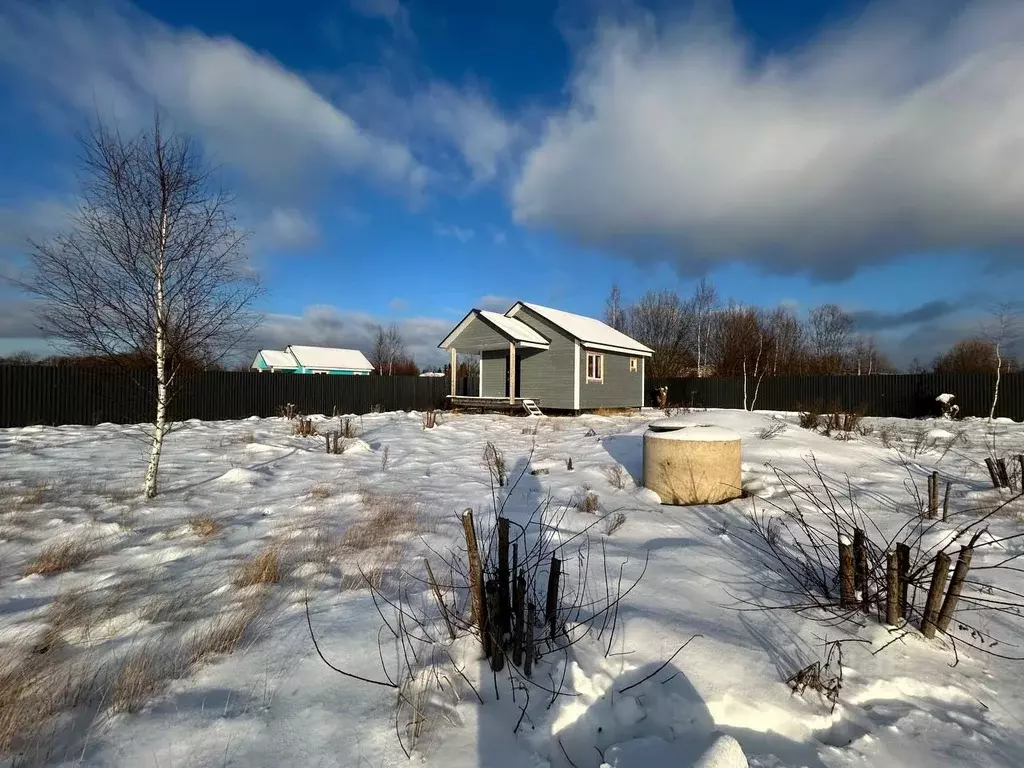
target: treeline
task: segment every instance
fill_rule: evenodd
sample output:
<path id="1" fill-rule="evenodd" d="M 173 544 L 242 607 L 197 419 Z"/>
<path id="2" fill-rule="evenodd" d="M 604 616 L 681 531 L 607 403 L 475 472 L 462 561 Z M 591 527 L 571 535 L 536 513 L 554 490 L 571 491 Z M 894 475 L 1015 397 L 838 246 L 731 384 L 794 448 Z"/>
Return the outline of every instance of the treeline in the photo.
<path id="1" fill-rule="evenodd" d="M 757 378 L 778 375 L 836 374 L 867 375 L 898 372 L 894 365 L 878 348 L 874 336 L 858 330 L 853 316 L 832 302 L 813 307 L 803 319 L 790 307 L 760 308 L 721 299 L 714 285 L 703 278 L 689 297 L 682 297 L 672 290 L 649 291 L 633 304 L 624 304 L 618 286 L 613 286 L 605 306 L 604 321 L 655 350 L 655 355 L 648 365 L 648 375 L 657 378 L 708 376 Z M 965 373 L 1019 370 L 1017 362 L 1007 354 L 1008 343 L 1021 323 L 1004 309 L 994 317 L 993 332 L 957 342 L 928 366 L 915 362 L 910 372 Z"/>
<path id="2" fill-rule="evenodd" d="M 700 280 L 692 296 L 685 299 L 672 290 L 649 291 L 633 304 L 623 304 L 618 286 L 613 286 L 605 307 L 605 321 L 653 349 L 656 354 L 649 364 L 648 375 L 658 378 L 705 376 L 748 376 L 847 373 L 865 375 L 894 371 L 893 365 L 877 348 L 874 337 L 856 331 L 852 316 L 835 304 L 823 304 L 811 310 L 806 319 L 801 319 L 791 307 L 784 306 L 768 309 L 721 300 L 714 286 L 708 280 Z"/>

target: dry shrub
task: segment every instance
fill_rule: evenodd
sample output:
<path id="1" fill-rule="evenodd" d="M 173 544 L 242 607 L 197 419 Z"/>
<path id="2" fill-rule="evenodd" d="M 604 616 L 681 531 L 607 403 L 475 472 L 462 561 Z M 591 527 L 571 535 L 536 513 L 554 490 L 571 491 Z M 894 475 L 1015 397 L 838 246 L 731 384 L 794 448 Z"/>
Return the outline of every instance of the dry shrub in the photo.
<path id="1" fill-rule="evenodd" d="M 624 525 L 627 519 L 625 514 L 621 512 L 616 512 L 608 517 L 605 521 L 604 525 L 604 529 L 607 536 L 611 536 L 613 534 L 623 525 Z"/>
<path id="2" fill-rule="evenodd" d="M 50 545 L 43 549 L 37 558 L 26 566 L 24 575 L 29 576 L 35 574 L 47 575 L 66 571 L 82 565 L 97 554 L 96 548 L 91 541 L 74 539 L 69 538 Z"/>
<path id="3" fill-rule="evenodd" d="M 487 442 L 482 456 L 482 460 L 489 473 L 493 485 L 503 488 L 507 480 L 507 468 L 505 459 L 502 451 L 496 447 L 493 443 Z"/>
<path id="4" fill-rule="evenodd" d="M 388 446 L 384 446 L 383 450 L 381 454 L 381 471 L 383 472 L 388 469 L 389 459 L 389 450 Z"/>
<path id="5" fill-rule="evenodd" d="M 605 474 L 610 484 L 617 489 L 621 490 L 625 488 L 629 475 L 622 465 L 616 463 L 605 467 Z"/>
<path id="6" fill-rule="evenodd" d="M 599 506 L 599 498 L 596 493 L 588 489 L 584 488 L 574 498 L 572 504 L 579 512 L 590 514 L 595 514 Z"/>
<path id="7" fill-rule="evenodd" d="M 46 653 L 53 649 L 63 635 L 72 627 L 83 627 L 87 632 L 95 616 L 95 607 L 86 592 L 80 588 L 56 596 L 47 609 L 48 627 L 33 647 L 34 653 Z"/>
<path id="8" fill-rule="evenodd" d="M 195 515 L 188 518 L 188 524 L 192 533 L 203 538 L 210 538 L 216 535 L 220 529 L 220 524 L 209 515 Z"/>
<path id="9" fill-rule="evenodd" d="M 822 425 L 822 415 L 815 409 L 809 409 L 799 413 L 799 427 L 806 429 L 815 431 Z"/>
<path id="10" fill-rule="evenodd" d="M 234 584 L 240 587 L 245 587 L 258 584 L 279 583 L 281 574 L 281 555 L 278 547 L 274 545 L 269 545 L 247 558 L 241 565 L 236 573 Z"/>
<path id="11" fill-rule="evenodd" d="M 200 592 L 184 588 L 170 594 L 158 596 L 148 599 L 140 611 L 140 618 L 155 623 L 163 623 L 168 622 L 177 623 L 188 622 L 195 619 L 204 601 L 204 595 Z"/>
<path id="12" fill-rule="evenodd" d="M 763 427 L 757 432 L 757 436 L 763 440 L 769 440 L 786 431 L 788 425 L 780 419 L 773 418 L 768 424 Z"/>
<path id="13" fill-rule="evenodd" d="M 526 435 L 537 435 L 539 430 L 539 423 L 535 423 L 531 425 L 526 427 L 521 430 L 521 434 Z"/>
<path id="14" fill-rule="evenodd" d="M 314 501 L 323 501 L 333 496 L 334 490 L 331 486 L 324 484 L 319 484 L 312 487 L 308 492 L 309 498 Z"/>
<path id="15" fill-rule="evenodd" d="M 345 417 L 340 420 L 340 434 L 343 439 L 353 439 L 359 436 L 359 430 L 357 427 L 354 419 L 350 417 Z"/>
<path id="16" fill-rule="evenodd" d="M 857 429 L 863 416 L 861 413 L 853 412 L 846 412 L 836 409 L 827 414 L 823 430 L 824 435 L 830 435 L 834 432 L 839 432 L 844 433 L 848 436 Z"/>
<path id="17" fill-rule="evenodd" d="M 352 565 L 354 569 L 343 576 L 341 588 L 355 588 L 364 584 L 364 576 L 375 587 L 381 586 L 386 570 L 399 561 L 404 549 L 401 539 L 417 530 L 416 501 L 411 497 L 406 495 L 363 490 L 363 504 L 369 514 L 366 518 L 350 525 L 343 531 L 338 547 L 346 565 Z"/>
<path id="18" fill-rule="evenodd" d="M 19 493 L 14 495 L 13 503 L 11 507 L 17 509 L 29 509 L 37 507 L 41 505 L 47 501 L 51 487 L 49 484 L 34 484 L 26 487 Z"/>

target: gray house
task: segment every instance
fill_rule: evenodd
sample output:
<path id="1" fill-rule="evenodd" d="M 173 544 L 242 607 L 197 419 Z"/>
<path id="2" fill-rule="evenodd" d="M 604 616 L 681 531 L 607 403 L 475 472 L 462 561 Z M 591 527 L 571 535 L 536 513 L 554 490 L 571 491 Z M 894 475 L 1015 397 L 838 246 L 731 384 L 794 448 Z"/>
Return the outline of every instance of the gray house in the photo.
<path id="1" fill-rule="evenodd" d="M 438 346 L 449 351 L 452 371 L 456 369 L 458 352 L 480 355 L 479 391 L 475 395 L 457 397 L 453 376 L 451 398 L 456 405 L 519 404 L 530 399 L 543 409 L 573 411 L 601 408 L 635 408 L 644 405 L 645 360 L 654 353 L 651 349 L 596 319 L 524 302 L 518 302 L 503 314 L 473 308 Z"/>

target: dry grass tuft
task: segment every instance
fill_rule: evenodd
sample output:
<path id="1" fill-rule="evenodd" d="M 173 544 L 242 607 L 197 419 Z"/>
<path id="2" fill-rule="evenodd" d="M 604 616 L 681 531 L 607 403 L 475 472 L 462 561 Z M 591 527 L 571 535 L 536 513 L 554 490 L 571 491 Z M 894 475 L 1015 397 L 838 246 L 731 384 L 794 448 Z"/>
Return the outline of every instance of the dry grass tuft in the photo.
<path id="1" fill-rule="evenodd" d="M 773 418 L 770 422 L 761 428 L 757 433 L 759 439 L 768 440 L 786 431 L 788 425 L 781 419 Z"/>
<path id="2" fill-rule="evenodd" d="M 259 617 L 265 604 L 260 600 L 247 601 L 241 608 L 228 613 L 221 614 L 201 628 L 195 629 L 189 636 L 183 649 L 189 664 L 197 664 L 215 654 L 231 653 L 240 645 L 252 625 Z"/>
<path id="3" fill-rule="evenodd" d="M 331 486 L 324 484 L 319 484 L 312 487 L 307 494 L 312 501 L 323 501 L 334 495 L 334 490 Z"/>
<path id="4" fill-rule="evenodd" d="M 404 550 L 402 539 L 418 529 L 416 502 L 413 497 L 402 494 L 362 491 L 363 504 L 369 514 L 366 518 L 350 525 L 343 532 L 338 545 L 338 551 L 343 557 L 344 563 L 353 569 L 343 575 L 341 588 L 356 588 L 365 584 L 364 575 L 374 587 L 380 587 L 386 571 L 400 560 Z"/>
<path id="5" fill-rule="evenodd" d="M 635 413 L 637 409 L 633 408 L 621 408 L 601 407 L 590 412 L 594 415 L 599 416 L 616 417 L 614 416 L 629 415 Z"/>
<path id="6" fill-rule="evenodd" d="M 208 515 L 194 515 L 189 517 L 187 522 L 192 533 L 203 538 L 210 538 L 216 535 L 220 529 L 220 525 L 215 519 Z"/>
<path id="7" fill-rule="evenodd" d="M 97 551 L 93 543 L 87 540 L 66 539 L 50 545 L 43 549 L 37 558 L 26 566 L 24 573 L 25 577 L 35 574 L 49 575 L 73 569 L 83 564 L 96 555 Z"/>
<path id="8" fill-rule="evenodd" d="M 595 514 L 599 507 L 599 498 L 597 494 L 589 489 L 583 488 L 573 499 L 572 504 L 579 512 L 590 514 Z"/>
<path id="9" fill-rule="evenodd" d="M 0 672 L 0 753 L 20 752 L 45 754 L 51 745 L 47 743 L 51 718 L 61 712 L 82 706 L 97 698 L 101 687 L 98 683 L 101 669 L 92 659 L 89 663 L 59 664 L 44 656 L 33 655 L 28 657 L 6 658 Z"/>
<path id="10" fill-rule="evenodd" d="M 234 581 L 235 585 L 241 587 L 270 583 L 279 583 L 281 575 L 281 555 L 279 549 L 276 545 L 270 545 L 247 558 L 238 569 Z"/>
<path id="11" fill-rule="evenodd" d="M 166 653 L 166 649 L 146 646 L 129 655 L 113 679 L 107 697 L 111 711 L 115 713 L 134 713 L 140 711 L 166 683 L 174 664 L 175 657 Z"/>

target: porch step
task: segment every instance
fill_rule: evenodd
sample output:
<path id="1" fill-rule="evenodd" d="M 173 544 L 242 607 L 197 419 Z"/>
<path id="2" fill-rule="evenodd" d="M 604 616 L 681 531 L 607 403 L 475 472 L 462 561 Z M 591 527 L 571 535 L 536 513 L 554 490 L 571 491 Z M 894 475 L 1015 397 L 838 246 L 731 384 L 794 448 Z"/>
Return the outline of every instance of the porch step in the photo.
<path id="1" fill-rule="evenodd" d="M 529 415 L 539 417 L 544 415 L 533 399 L 524 399 L 521 401 L 524 408 Z"/>

